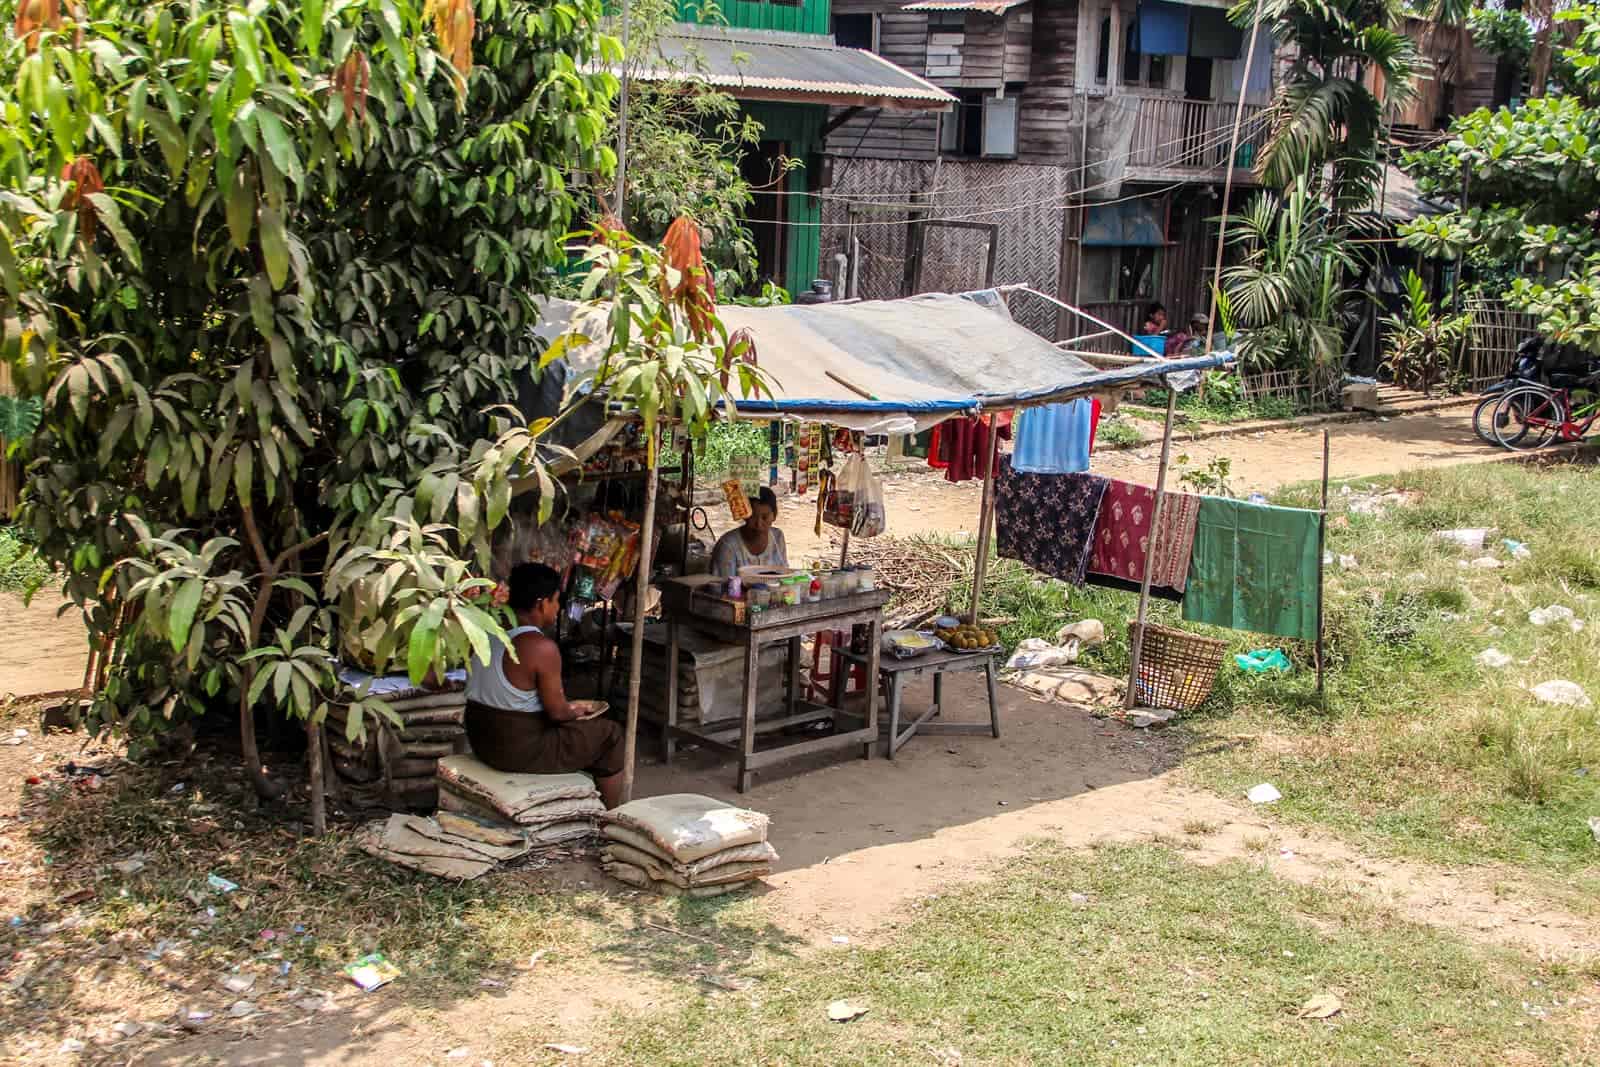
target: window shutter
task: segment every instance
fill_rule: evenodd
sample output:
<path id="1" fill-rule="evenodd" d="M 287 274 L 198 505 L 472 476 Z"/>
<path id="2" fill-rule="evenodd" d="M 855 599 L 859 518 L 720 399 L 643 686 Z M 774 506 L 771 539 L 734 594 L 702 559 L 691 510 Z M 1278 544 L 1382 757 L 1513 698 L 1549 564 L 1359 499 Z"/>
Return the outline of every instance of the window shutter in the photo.
<path id="1" fill-rule="evenodd" d="M 985 97 L 983 101 L 982 128 L 982 155 L 986 157 L 1015 157 L 1017 149 L 1017 97 Z"/>

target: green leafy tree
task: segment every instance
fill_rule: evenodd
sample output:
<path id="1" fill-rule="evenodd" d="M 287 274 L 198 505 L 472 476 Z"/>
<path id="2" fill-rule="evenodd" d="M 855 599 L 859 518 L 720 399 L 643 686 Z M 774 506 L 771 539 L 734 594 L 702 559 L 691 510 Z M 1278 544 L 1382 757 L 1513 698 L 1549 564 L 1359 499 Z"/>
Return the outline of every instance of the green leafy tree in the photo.
<path id="1" fill-rule="evenodd" d="M 25 0 L 0 58 L 0 270 L 4 355 L 23 391 L 44 400 L 22 515 L 97 639 L 124 625 L 127 651 L 94 706 L 95 721 L 145 733 L 221 707 L 236 709 L 248 771 L 263 794 L 281 790 L 263 771 L 255 737 L 256 708 L 317 726 L 335 689 L 330 655 L 353 633 L 365 638 L 376 669 L 402 664 L 415 679 L 457 663 L 497 627 L 480 608 L 492 535 L 507 519 L 513 478 L 542 479 L 546 512 L 554 495 L 541 462 L 541 425 L 523 426 L 506 405 L 541 355 L 530 329 L 573 220 L 572 173 L 608 171 L 614 157 L 603 141 L 618 49 L 599 29 L 599 0 L 384 0 L 252 0 L 248 5 L 104 0 L 66 10 L 55 0 Z M 358 705 L 349 729 L 362 732 L 370 705 Z"/>
<path id="2" fill-rule="evenodd" d="M 1481 109 L 1452 123 L 1449 140 L 1432 150 L 1406 155 L 1404 165 L 1426 197 L 1468 205 L 1413 221 L 1402 228 L 1406 243 L 1434 257 L 1462 261 L 1484 278 L 1507 278 L 1502 294 L 1510 303 L 1539 317 L 1541 332 L 1600 354 L 1600 233 L 1592 214 L 1600 198 L 1600 7 L 1584 6 L 1557 15 L 1578 27 L 1572 46 L 1563 49 L 1563 69 L 1571 71 L 1559 93 L 1528 100 L 1515 111 Z"/>
<path id="3" fill-rule="evenodd" d="M 668 61 L 659 48 L 660 35 L 670 30 L 678 14 L 678 0 L 631 0 L 629 10 L 629 54 L 624 61 L 633 71 L 627 103 L 625 198 L 620 220 L 635 238 L 648 244 L 662 241 L 670 224 L 682 217 L 692 218 L 702 230 L 712 278 L 719 292 L 730 293 L 754 280 L 760 266 L 746 220 L 755 197 L 776 195 L 787 172 L 800 164 L 795 160 L 781 160 L 773 173 L 755 184 L 745 177 L 742 162 L 759 144 L 763 128 L 729 93 L 701 79 L 701 64 L 691 50 L 687 58 Z M 700 24 L 716 25 L 722 22 L 721 9 L 713 0 L 706 0 L 695 11 Z"/>
<path id="4" fill-rule="evenodd" d="M 1375 198 L 1382 165 L 1379 154 L 1384 108 L 1409 98 L 1418 63 L 1415 43 L 1398 29 L 1406 9 L 1401 0 L 1260 0 L 1258 15 L 1280 46 L 1289 46 L 1292 56 L 1269 114 L 1269 135 L 1257 163 L 1257 172 L 1272 186 L 1287 187 L 1303 176 L 1321 187 L 1324 170 L 1328 170 L 1331 199 L 1342 210 L 1358 210 Z M 1246 26 L 1257 11 L 1256 0 L 1242 0 L 1230 12 L 1235 21 Z M 1367 89 L 1364 78 L 1373 70 L 1382 76 L 1384 88 L 1382 98 Z"/>

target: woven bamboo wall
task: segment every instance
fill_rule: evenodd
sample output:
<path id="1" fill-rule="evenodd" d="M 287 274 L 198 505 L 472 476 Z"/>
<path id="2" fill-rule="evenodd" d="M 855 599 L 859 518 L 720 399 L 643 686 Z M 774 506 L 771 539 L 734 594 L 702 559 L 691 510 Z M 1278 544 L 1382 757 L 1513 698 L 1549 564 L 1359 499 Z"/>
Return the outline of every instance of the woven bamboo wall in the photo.
<path id="1" fill-rule="evenodd" d="M 905 269 L 913 201 L 923 217 L 997 224 L 998 230 L 994 284 L 1023 283 L 1050 294 L 1058 292 L 1064 217 L 1071 172 L 1067 168 L 1005 162 L 854 159 L 837 161 L 832 193 L 840 197 L 871 198 L 883 208 L 835 199 L 824 202 L 823 263 L 831 262 L 834 253 L 850 254 L 850 222 L 862 249 L 858 294 L 864 299 L 891 299 L 910 294 Z M 982 286 L 987 265 L 988 237 L 981 232 L 934 227 L 928 229 L 923 255 L 922 289 L 926 291 L 963 291 Z M 1047 338 L 1055 339 L 1056 312 L 1041 301 L 1023 298 L 1012 305 L 1019 321 Z"/>
<path id="2" fill-rule="evenodd" d="M 1478 388 L 1502 377 L 1511 369 L 1517 345 L 1537 331 L 1534 316 L 1512 310 L 1503 301 L 1473 297 L 1468 300 L 1467 307 L 1472 316 L 1470 339 L 1462 369 L 1470 387 Z"/>

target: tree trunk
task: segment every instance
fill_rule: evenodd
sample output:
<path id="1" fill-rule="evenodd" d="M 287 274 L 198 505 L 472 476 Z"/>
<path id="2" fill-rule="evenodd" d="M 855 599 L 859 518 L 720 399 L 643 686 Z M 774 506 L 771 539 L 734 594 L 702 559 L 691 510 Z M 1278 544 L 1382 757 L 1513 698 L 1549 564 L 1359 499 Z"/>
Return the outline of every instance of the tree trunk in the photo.
<path id="1" fill-rule="evenodd" d="M 320 837 L 327 832 L 325 793 L 325 769 L 323 761 L 323 725 L 309 718 L 306 725 L 307 749 L 310 772 L 310 801 L 313 835 Z"/>
<path id="2" fill-rule="evenodd" d="M 264 774 L 257 741 L 252 704 L 249 694 L 256 676 L 255 660 L 246 664 L 241 686 L 239 715 L 241 747 L 247 770 L 258 795 L 263 799 L 272 800 L 282 796 L 284 787 Z M 248 641 L 250 649 L 257 647 L 265 621 L 273 583 L 271 576 L 264 576 L 262 587 L 258 592 L 252 612 Z"/>
<path id="3" fill-rule="evenodd" d="M 1531 11 L 1537 26 L 1534 47 L 1530 63 L 1530 75 L 1529 94 L 1530 98 L 1544 97 L 1549 79 L 1553 56 L 1554 21 L 1553 16 L 1554 5 L 1552 0 L 1532 0 Z"/>

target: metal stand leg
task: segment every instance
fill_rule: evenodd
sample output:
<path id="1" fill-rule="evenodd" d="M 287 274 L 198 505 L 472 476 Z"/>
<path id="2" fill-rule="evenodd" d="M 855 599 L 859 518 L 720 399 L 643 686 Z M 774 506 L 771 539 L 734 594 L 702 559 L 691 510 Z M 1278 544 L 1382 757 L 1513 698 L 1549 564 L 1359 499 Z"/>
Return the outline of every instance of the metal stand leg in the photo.
<path id="1" fill-rule="evenodd" d="M 749 763 L 754 753 L 756 734 L 757 686 L 759 660 L 759 645 L 753 635 L 746 637 L 745 660 L 744 704 L 741 737 L 741 751 L 737 787 L 740 793 L 747 792 L 751 786 L 753 773 Z"/>
<path id="2" fill-rule="evenodd" d="M 668 638 L 666 669 L 668 686 L 666 724 L 663 728 L 663 762 L 670 767 L 675 754 L 677 742 L 675 732 L 679 717 L 680 687 L 678 677 L 680 651 L 678 626 L 674 621 L 667 624 Z"/>
<path id="3" fill-rule="evenodd" d="M 991 715 L 991 724 L 993 737 L 998 739 L 1000 735 L 1000 723 L 997 692 L 996 674 L 994 661 L 991 656 L 985 664 L 985 671 Z"/>
<path id="4" fill-rule="evenodd" d="M 901 674 L 893 674 L 889 687 L 888 707 L 889 719 L 889 731 L 886 743 L 886 757 L 892 760 L 898 746 L 900 713 L 902 705 L 902 687 Z"/>
<path id="5" fill-rule="evenodd" d="M 801 639 L 797 636 L 787 641 L 787 671 L 786 714 L 792 716 L 796 714 L 799 691 L 799 678 L 801 651 Z"/>
<path id="6" fill-rule="evenodd" d="M 932 684 L 933 688 L 933 717 L 938 718 L 942 712 L 943 670 L 933 674 Z"/>

